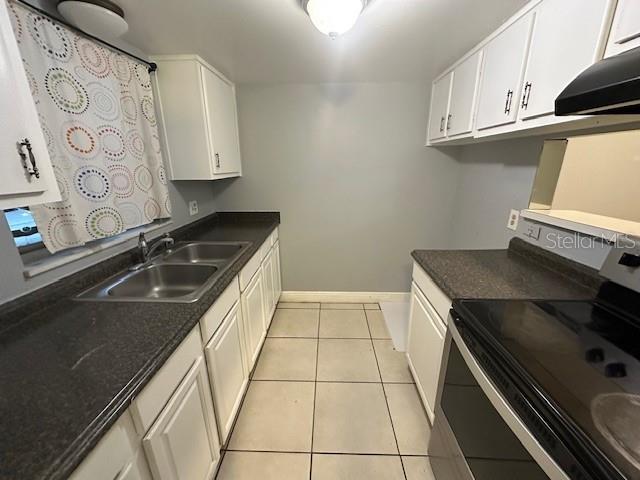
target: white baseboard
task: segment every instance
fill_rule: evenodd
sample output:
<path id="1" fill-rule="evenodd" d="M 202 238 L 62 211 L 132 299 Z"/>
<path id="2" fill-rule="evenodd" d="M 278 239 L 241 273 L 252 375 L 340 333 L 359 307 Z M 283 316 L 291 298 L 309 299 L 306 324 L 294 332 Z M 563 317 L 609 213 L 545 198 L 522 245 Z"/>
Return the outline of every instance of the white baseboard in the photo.
<path id="1" fill-rule="evenodd" d="M 410 292 L 328 292 L 306 291 L 283 291 L 280 297 L 280 302 L 315 302 L 338 303 L 367 303 L 390 302 L 408 302 L 410 297 Z"/>

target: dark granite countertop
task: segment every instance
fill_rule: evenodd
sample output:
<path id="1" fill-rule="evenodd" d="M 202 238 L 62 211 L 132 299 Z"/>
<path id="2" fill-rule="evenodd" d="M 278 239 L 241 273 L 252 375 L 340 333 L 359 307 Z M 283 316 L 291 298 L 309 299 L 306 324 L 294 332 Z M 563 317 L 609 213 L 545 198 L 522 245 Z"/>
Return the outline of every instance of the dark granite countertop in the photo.
<path id="1" fill-rule="evenodd" d="M 192 304 L 79 302 L 72 299 L 75 294 L 126 267 L 131 261 L 131 252 L 125 253 L 62 280 L 37 292 L 0 307 L 0 479 L 66 479 L 158 370 L 279 223 L 279 213 L 225 214 L 213 215 L 172 233 L 177 240 L 235 240 L 253 242 L 247 250 L 198 302 Z"/>
<path id="2" fill-rule="evenodd" d="M 517 237 L 510 241 L 509 249 L 499 250 L 414 250 L 411 255 L 450 299 L 551 299 L 564 300 L 593 298 L 603 280 L 593 269 L 569 260 L 530 244 Z"/>

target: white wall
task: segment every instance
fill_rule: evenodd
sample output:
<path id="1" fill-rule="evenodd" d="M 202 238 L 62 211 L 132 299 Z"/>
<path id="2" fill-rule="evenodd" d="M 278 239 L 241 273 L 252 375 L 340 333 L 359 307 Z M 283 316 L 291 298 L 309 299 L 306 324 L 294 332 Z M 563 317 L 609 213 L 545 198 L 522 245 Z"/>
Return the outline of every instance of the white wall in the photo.
<path id="1" fill-rule="evenodd" d="M 279 210 L 281 214 L 281 248 L 284 290 L 385 291 L 408 291 L 410 283 L 411 251 L 416 248 L 446 248 L 456 182 L 457 163 L 451 155 L 455 150 L 441 151 L 424 147 L 429 90 L 425 84 L 388 83 L 384 84 L 294 84 L 270 86 L 242 86 L 238 89 L 239 115 L 244 178 L 216 183 L 217 203 L 220 210 Z"/>

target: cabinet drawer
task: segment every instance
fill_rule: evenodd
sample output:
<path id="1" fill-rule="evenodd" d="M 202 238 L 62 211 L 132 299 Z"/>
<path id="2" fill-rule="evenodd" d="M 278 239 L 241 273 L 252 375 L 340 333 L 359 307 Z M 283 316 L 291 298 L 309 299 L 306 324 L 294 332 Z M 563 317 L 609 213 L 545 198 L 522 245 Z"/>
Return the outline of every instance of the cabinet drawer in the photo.
<path id="1" fill-rule="evenodd" d="M 138 446 L 139 438 L 136 433 L 131 416 L 128 412 L 125 412 L 104 436 L 87 457 L 71 476 L 70 480 L 112 480 L 123 476 Z"/>
<path id="2" fill-rule="evenodd" d="M 207 343 L 215 333 L 228 313 L 240 298 L 240 293 L 238 281 L 238 277 L 235 277 L 230 284 L 210 308 L 204 315 L 200 321 L 200 327 L 203 344 Z"/>
<path id="3" fill-rule="evenodd" d="M 151 426 L 167 402 L 198 357 L 202 356 L 202 344 L 198 328 L 196 327 L 173 353 L 149 383 L 133 401 L 130 409 L 136 429 L 140 435 L 144 435 Z"/>
<path id="4" fill-rule="evenodd" d="M 263 258 L 262 255 L 262 246 L 260 248 L 243 268 L 240 273 L 239 277 L 240 289 L 243 293 L 247 287 L 249 283 L 253 277 L 260 267 Z"/>
<path id="5" fill-rule="evenodd" d="M 267 257 L 271 249 L 272 245 L 271 240 L 271 236 L 269 236 L 264 242 L 261 247 L 260 250 L 260 257 L 263 262 Z"/>
<path id="6" fill-rule="evenodd" d="M 453 302 L 448 297 L 435 283 L 431 277 L 416 263 L 414 261 L 413 272 L 413 280 L 437 313 L 446 329 L 446 322 Z"/>

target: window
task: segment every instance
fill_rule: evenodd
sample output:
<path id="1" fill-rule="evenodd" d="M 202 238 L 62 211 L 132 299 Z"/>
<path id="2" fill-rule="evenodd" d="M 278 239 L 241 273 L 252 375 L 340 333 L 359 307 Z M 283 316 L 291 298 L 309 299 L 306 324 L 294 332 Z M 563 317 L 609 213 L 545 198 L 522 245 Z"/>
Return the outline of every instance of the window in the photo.
<path id="1" fill-rule="evenodd" d="M 39 232 L 32 214 L 31 213 L 28 208 L 15 208 L 13 209 L 5 210 L 5 216 L 10 227 L 16 246 L 20 248 L 37 245 L 42 246 L 42 238 Z"/>

